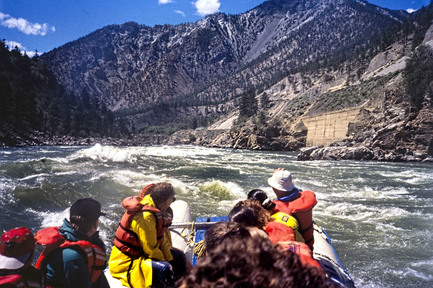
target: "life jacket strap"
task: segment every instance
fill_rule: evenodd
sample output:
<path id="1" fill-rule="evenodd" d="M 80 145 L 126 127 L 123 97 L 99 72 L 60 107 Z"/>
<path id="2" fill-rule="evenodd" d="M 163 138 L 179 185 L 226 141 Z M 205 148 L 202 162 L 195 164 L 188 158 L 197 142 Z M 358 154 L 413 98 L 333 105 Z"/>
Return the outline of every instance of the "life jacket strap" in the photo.
<path id="1" fill-rule="evenodd" d="M 140 253 L 144 253 L 142 252 L 142 248 L 141 246 L 137 246 L 130 243 L 122 240 L 120 239 L 116 236 L 115 235 L 115 239 L 123 245 L 124 245 L 133 250 L 140 251 Z M 131 255 L 123 251 L 121 252 L 133 258 L 136 258 L 136 256 Z"/>
<path id="2" fill-rule="evenodd" d="M 313 222 L 311 222 L 311 224 L 307 227 L 303 229 L 302 229 L 297 230 L 302 234 L 310 230 L 311 229 L 313 229 Z"/>

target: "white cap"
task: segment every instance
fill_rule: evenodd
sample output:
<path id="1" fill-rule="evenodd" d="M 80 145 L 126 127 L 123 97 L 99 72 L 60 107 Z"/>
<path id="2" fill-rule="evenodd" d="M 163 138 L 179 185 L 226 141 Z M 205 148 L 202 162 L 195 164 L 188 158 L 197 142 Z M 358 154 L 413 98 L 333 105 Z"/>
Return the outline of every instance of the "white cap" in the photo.
<path id="1" fill-rule="evenodd" d="M 285 191 L 290 191 L 294 189 L 294 184 L 292 181 L 292 177 L 290 172 L 286 170 L 279 170 L 274 173 L 268 180 L 268 184 L 272 187 L 278 190 Z"/>

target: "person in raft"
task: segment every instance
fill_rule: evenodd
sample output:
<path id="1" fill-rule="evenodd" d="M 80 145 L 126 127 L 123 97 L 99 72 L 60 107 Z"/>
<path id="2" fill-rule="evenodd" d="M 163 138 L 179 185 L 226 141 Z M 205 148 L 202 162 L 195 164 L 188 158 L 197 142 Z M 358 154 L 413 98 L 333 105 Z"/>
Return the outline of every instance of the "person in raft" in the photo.
<path id="1" fill-rule="evenodd" d="M 105 215 L 101 210 L 101 206 L 99 202 L 91 198 L 85 198 L 77 200 L 71 207 L 69 221 L 65 218 L 61 227 L 48 227 L 41 230 L 36 233 L 35 237 L 38 244 L 45 248 L 39 258 L 35 266 L 44 273 L 47 287 L 67 287 L 74 288 L 76 287 L 85 288 L 89 287 L 108 288 L 109 284 L 102 271 L 106 268 L 106 249 L 104 244 L 99 235 L 98 229 L 99 221 L 99 217 Z"/>
<path id="2" fill-rule="evenodd" d="M 1 236 L 0 243 L 0 287 L 7 287 L 40 288 L 45 287 L 43 283 L 43 276 L 41 271 L 32 266 L 32 262 L 36 241 L 32 232 L 27 227 L 19 227 L 6 232 Z"/>
<path id="3" fill-rule="evenodd" d="M 317 203 L 315 193 L 309 190 L 301 191 L 300 189 L 296 188 L 293 182 L 291 173 L 283 168 L 279 168 L 274 171 L 273 176 L 268 179 L 268 183 L 272 188 L 278 199 L 274 200 L 275 206 L 274 210 L 285 213 L 294 217 L 297 219 L 299 225 L 298 230 L 302 236 L 306 245 L 307 244 L 313 250 L 314 239 L 313 220 L 312 210 Z"/>
<path id="4" fill-rule="evenodd" d="M 317 273 L 316 269 L 303 265 L 298 255 L 291 253 L 282 253 L 280 246 L 273 244 L 266 235 L 262 236 L 257 233 L 254 237 L 250 232 L 258 229 L 249 229 L 233 223 L 218 222 L 206 232 L 205 239 L 210 238 L 211 242 L 206 242 L 206 256 L 199 259 L 188 275 L 181 279 L 178 288 L 222 287 L 281 288 L 314 287 L 336 287 L 321 273 Z"/>
<path id="5" fill-rule="evenodd" d="M 170 183 L 163 182 L 149 185 L 142 189 L 140 196 L 127 197 L 123 200 L 122 204 L 126 211 L 118 227 L 114 240 L 114 244 L 109 261 L 109 271 L 113 277 L 119 279 L 124 286 L 131 287 L 173 287 L 176 280 L 186 274 L 186 258 L 184 252 L 172 247 L 171 236 L 168 228 L 171 224 L 173 214 L 170 206 L 175 200 L 175 193 L 173 187 Z"/>

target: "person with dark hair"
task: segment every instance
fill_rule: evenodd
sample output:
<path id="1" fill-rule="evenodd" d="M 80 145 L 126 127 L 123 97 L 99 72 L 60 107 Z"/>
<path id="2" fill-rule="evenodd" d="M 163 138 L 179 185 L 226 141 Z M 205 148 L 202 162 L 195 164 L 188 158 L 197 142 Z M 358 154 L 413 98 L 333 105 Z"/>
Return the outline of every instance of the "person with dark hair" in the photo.
<path id="1" fill-rule="evenodd" d="M 91 198 L 85 198 L 77 200 L 71 207 L 69 221 L 65 218 L 61 227 L 49 227 L 38 231 L 35 237 L 38 244 L 45 248 L 37 261 L 36 266 L 44 273 L 47 286 L 54 287 L 68 287 L 73 288 L 78 287 L 82 288 L 89 287 L 109 287 L 107 280 L 102 272 L 106 266 L 106 248 L 98 233 L 99 217 L 105 215 L 101 210 L 101 206 L 99 202 Z"/>
<path id="2" fill-rule="evenodd" d="M 267 194 L 263 190 L 259 189 L 254 189 L 250 191 L 247 196 L 247 199 L 252 200 L 258 201 L 261 205 L 264 208 L 272 213 L 274 211 L 276 204 L 271 201 L 273 200 L 270 200 Z"/>
<path id="3" fill-rule="evenodd" d="M 249 227 L 259 227 L 260 224 L 259 224 L 257 212 L 252 208 L 247 206 L 236 206 L 229 212 L 228 217 L 228 222 L 235 222 L 240 224 L 241 225 Z"/>
<path id="4" fill-rule="evenodd" d="M 255 213 L 254 217 L 256 217 L 256 221 L 257 221 L 256 225 L 248 225 L 251 226 L 255 226 L 261 229 L 265 227 L 268 222 L 272 221 L 272 219 L 270 215 L 270 213 L 261 206 L 259 202 L 252 200 L 249 199 L 241 201 L 237 202 L 234 207 L 230 213 L 234 213 L 233 210 L 241 209 L 238 207 L 248 207 L 253 210 L 255 211 Z M 252 221 L 252 219 L 247 220 L 250 216 L 246 215 L 244 215 L 244 221 Z M 242 219 L 241 216 L 242 214 L 238 212 L 240 214 L 237 219 Z M 236 221 L 239 222 L 240 224 L 240 221 Z"/>
<path id="5" fill-rule="evenodd" d="M 0 243 L 0 287 L 16 288 L 20 287 L 25 288 L 40 288 L 44 287 L 43 278 L 41 271 L 32 266 L 32 262 L 36 241 L 32 232 L 27 227 L 17 227 L 6 232 L 1 236 Z"/>
<path id="6" fill-rule="evenodd" d="M 205 232 L 204 239 L 204 243 L 207 254 L 209 251 L 213 251 L 220 243 L 227 239 L 236 240 L 240 240 L 248 238 L 257 236 L 259 234 L 252 233 L 251 226 L 247 227 L 243 226 L 238 223 L 234 222 L 228 222 L 222 221 L 214 224 Z M 259 236 L 263 237 L 267 237 L 266 233 Z"/>
<path id="7" fill-rule="evenodd" d="M 242 230 L 246 231 L 245 227 L 234 226 L 233 230 L 228 229 L 226 233 L 236 235 L 236 237 L 230 237 L 228 236 L 212 249 L 208 250 L 206 256 L 199 259 L 191 272 L 179 282 L 177 283 L 178 287 L 185 288 L 212 287 L 246 287 L 257 288 L 261 287 L 274 288 L 319 287 L 334 287 L 325 276 L 319 273 L 314 269 L 302 265 L 301 261 L 297 255 L 293 253 L 285 253 L 279 249 L 279 246 L 274 246 L 266 237 L 252 237 L 247 233 L 238 233 Z"/>
<path id="8" fill-rule="evenodd" d="M 264 229 L 266 230 L 266 226 L 270 221 L 274 221 L 285 225 L 291 229 L 286 229 L 288 234 L 294 240 L 305 243 L 304 239 L 298 230 L 299 224 L 296 218 L 288 214 L 281 212 L 276 209 L 276 204 L 269 199 L 267 193 L 260 189 L 254 189 L 249 192 L 247 196 L 248 200 L 257 202 L 269 213 L 264 213 L 271 215 L 271 220 L 267 222 Z M 273 229 L 269 227 L 270 226 L 275 226 L 275 223 L 269 223 L 268 228 Z"/>
<path id="9" fill-rule="evenodd" d="M 119 279 L 124 286 L 131 287 L 172 287 L 175 281 L 186 274 L 186 258 L 183 252 L 172 247 L 171 236 L 168 228 L 171 224 L 173 215 L 170 206 L 175 200 L 175 193 L 173 187 L 170 183 L 163 182 L 146 186 L 141 192 L 140 196 L 127 197 L 123 200 L 122 204 L 126 211 L 118 227 L 114 240 L 114 244 L 109 261 L 109 271 L 114 278 Z"/>
<path id="10" fill-rule="evenodd" d="M 312 249 L 314 244 L 313 213 L 312 211 L 317 203 L 315 193 L 309 190 L 302 191 L 296 187 L 293 182 L 291 173 L 283 168 L 279 168 L 274 171 L 273 176 L 268 179 L 268 183 L 272 188 L 278 199 L 273 201 L 276 205 L 275 210 L 288 214 L 296 218 L 299 224 L 299 230 L 306 244 Z"/>
<path id="11" fill-rule="evenodd" d="M 271 212 L 262 207 L 259 200 L 252 200 L 248 199 L 248 200 L 238 202 L 229 214 L 229 222 L 235 222 L 239 225 L 266 232 L 265 235 L 275 244 L 282 246 L 286 252 L 289 251 L 299 255 L 303 264 L 308 266 L 318 268 L 322 273 L 322 269 L 318 262 L 313 259 L 312 251 L 306 244 L 296 240 L 297 229 L 298 225 L 295 218 L 287 214 L 280 212 L 276 212 L 271 217 Z M 256 213 L 252 213 L 250 210 L 254 211 Z"/>

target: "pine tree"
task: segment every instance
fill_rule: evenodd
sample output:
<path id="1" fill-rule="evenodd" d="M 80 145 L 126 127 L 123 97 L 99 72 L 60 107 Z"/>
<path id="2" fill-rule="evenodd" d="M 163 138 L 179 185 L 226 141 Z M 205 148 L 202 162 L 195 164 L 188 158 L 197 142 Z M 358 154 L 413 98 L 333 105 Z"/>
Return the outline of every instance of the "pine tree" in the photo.
<path id="1" fill-rule="evenodd" d="M 244 117 L 248 118 L 257 114 L 258 109 L 258 105 L 254 90 L 250 89 L 244 93 L 242 94 L 239 105 L 240 115 L 240 117 Z"/>
<path id="2" fill-rule="evenodd" d="M 431 92 L 431 82 L 433 82 L 433 49 L 425 45 L 421 45 L 414 51 L 410 59 L 406 63 L 406 67 L 403 73 L 405 88 L 406 93 L 409 95 L 411 103 L 418 109 L 422 108 L 424 100 Z"/>
<path id="3" fill-rule="evenodd" d="M 268 94 L 265 92 L 263 92 L 260 98 L 260 105 L 262 110 L 265 110 L 269 108 L 270 102 Z"/>

